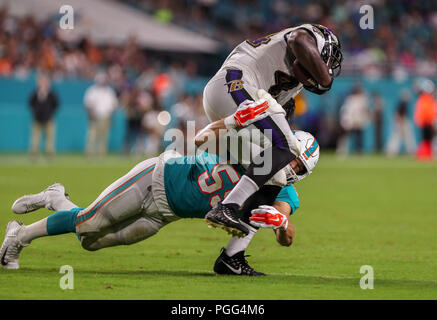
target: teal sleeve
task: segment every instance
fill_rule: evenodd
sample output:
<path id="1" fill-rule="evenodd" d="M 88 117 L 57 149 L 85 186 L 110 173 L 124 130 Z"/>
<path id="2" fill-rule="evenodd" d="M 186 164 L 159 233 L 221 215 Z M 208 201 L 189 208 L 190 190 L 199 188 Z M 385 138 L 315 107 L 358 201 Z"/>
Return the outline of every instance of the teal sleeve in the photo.
<path id="1" fill-rule="evenodd" d="M 287 202 L 290 206 L 292 210 L 291 213 L 292 215 L 299 207 L 299 201 L 298 194 L 296 190 L 293 185 L 290 185 L 283 187 L 279 193 L 276 199 L 276 201 L 282 201 Z"/>

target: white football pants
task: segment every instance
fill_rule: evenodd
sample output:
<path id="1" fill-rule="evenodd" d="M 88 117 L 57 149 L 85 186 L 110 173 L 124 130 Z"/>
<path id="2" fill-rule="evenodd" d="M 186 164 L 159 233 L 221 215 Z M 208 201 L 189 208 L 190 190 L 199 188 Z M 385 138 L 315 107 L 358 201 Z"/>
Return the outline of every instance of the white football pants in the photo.
<path id="1" fill-rule="evenodd" d="M 153 173 L 158 158 L 153 158 L 144 161 L 138 164 L 124 176 L 117 180 L 104 190 L 95 201 L 86 208 L 80 211 L 76 219 L 76 232 L 80 237 L 82 245 L 87 250 L 97 250 L 106 247 L 131 244 L 145 239 L 157 233 L 159 229 L 166 225 L 169 221 L 161 215 L 155 203 L 151 189 Z"/>

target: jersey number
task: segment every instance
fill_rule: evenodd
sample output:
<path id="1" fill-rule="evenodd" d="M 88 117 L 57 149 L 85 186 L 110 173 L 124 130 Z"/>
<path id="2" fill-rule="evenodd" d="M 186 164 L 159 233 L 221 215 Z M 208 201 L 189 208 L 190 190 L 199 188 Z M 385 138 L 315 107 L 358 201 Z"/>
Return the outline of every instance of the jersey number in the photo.
<path id="1" fill-rule="evenodd" d="M 275 79 L 275 84 L 270 87 L 268 91 L 273 97 L 277 96 L 282 91 L 287 91 L 292 89 L 298 85 L 299 84 L 298 80 L 284 72 L 277 70 L 274 75 Z"/>
<path id="2" fill-rule="evenodd" d="M 272 36 L 276 34 L 275 32 L 264 37 L 256 39 L 257 40 L 246 40 L 247 43 L 252 46 L 256 48 L 259 46 L 263 44 L 266 44 L 270 42 Z"/>
<path id="3" fill-rule="evenodd" d="M 223 189 L 223 184 L 224 184 L 222 176 L 220 173 L 225 173 L 229 180 L 232 184 L 236 184 L 240 179 L 240 177 L 236 170 L 232 166 L 221 163 L 215 165 L 211 171 L 211 175 L 210 176 L 207 169 L 197 177 L 197 182 L 202 193 L 211 194 L 209 205 L 213 207 L 222 200 L 220 196 L 217 192 Z M 227 194 L 233 189 L 230 189 L 225 191 L 223 195 L 223 200 L 227 195 Z M 210 181 L 208 184 L 208 179 Z"/>

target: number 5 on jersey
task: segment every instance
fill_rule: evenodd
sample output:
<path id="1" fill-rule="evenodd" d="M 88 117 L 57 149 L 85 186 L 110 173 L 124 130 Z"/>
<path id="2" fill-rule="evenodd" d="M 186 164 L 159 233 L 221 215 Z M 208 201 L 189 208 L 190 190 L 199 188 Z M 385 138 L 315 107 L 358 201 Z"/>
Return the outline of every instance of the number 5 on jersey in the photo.
<path id="1" fill-rule="evenodd" d="M 199 187 L 202 193 L 211 194 L 209 205 L 213 207 L 222 200 L 219 193 L 223 188 L 225 184 L 223 177 L 226 176 L 230 183 L 234 186 L 240 180 L 240 176 L 236 170 L 230 165 L 229 165 L 222 162 L 215 165 L 211 171 L 211 176 L 206 170 L 198 176 L 197 181 Z M 223 200 L 227 195 L 232 189 L 231 188 L 223 192 Z M 221 175 L 222 172 L 226 175 Z"/>

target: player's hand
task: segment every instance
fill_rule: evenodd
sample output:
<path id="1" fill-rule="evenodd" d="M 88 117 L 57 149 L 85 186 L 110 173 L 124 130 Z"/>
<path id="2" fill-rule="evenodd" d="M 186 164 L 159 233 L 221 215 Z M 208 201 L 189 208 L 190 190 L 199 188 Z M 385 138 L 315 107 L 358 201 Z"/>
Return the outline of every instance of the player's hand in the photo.
<path id="1" fill-rule="evenodd" d="M 225 125 L 228 129 L 230 128 L 243 127 L 247 126 L 268 116 L 268 115 L 282 113 L 285 117 L 286 113 L 282 107 L 269 93 L 262 89 L 259 89 L 257 93 L 259 100 L 255 101 L 247 100 L 240 104 L 235 114 L 226 118 L 225 119 Z"/>
<path id="2" fill-rule="evenodd" d="M 281 213 L 275 207 L 264 205 L 262 205 L 257 208 L 251 211 L 252 215 L 249 219 L 251 224 L 256 227 L 277 229 L 280 228 L 284 230 L 288 228 L 288 220 L 286 215 Z"/>
<path id="3" fill-rule="evenodd" d="M 226 128 L 246 127 L 247 126 L 268 116 L 270 114 L 266 112 L 269 108 L 269 103 L 265 99 L 261 99 L 256 101 L 247 100 L 241 103 L 236 111 L 233 115 L 226 117 L 224 121 Z"/>

